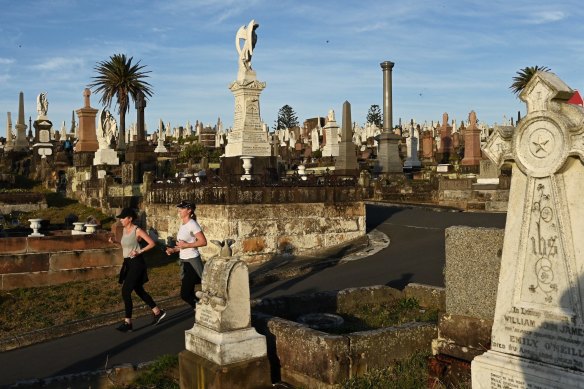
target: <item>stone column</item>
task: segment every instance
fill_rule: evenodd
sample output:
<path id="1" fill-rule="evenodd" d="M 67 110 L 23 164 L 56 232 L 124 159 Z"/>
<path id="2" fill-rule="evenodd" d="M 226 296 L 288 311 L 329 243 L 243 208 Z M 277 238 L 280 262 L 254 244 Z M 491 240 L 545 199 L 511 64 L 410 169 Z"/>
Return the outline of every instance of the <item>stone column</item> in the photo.
<path id="1" fill-rule="evenodd" d="M 12 130 L 12 127 L 11 112 L 7 112 L 7 118 L 6 139 L 6 143 L 4 149 L 5 151 L 9 151 L 13 150 L 14 146 L 14 142 Z"/>
<path id="2" fill-rule="evenodd" d="M 392 117 L 392 70 L 394 66 L 394 62 L 386 61 L 380 64 L 383 71 L 383 131 L 389 131 L 393 128 Z"/>

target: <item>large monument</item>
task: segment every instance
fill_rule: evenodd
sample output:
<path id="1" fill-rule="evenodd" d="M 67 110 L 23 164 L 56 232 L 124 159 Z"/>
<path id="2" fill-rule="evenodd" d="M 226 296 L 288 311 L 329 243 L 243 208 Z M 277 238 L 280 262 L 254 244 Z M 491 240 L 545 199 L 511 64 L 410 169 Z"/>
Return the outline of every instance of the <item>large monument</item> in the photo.
<path id="1" fill-rule="evenodd" d="M 236 35 L 236 48 L 239 55 L 238 60 L 238 78 L 229 87 L 235 98 L 234 124 L 232 131 L 228 133 L 225 154 L 226 158 L 237 157 L 240 171 L 242 162 L 239 157 L 254 157 L 254 165 L 258 165 L 258 157 L 271 157 L 271 149 L 267 132 L 263 130 L 260 115 L 260 94 L 266 86 L 265 82 L 257 81 L 256 72 L 252 69 L 251 60 L 257 39 L 256 30 L 259 25 L 253 20 L 246 26 L 241 26 Z"/>
<path id="2" fill-rule="evenodd" d="M 491 338 L 491 349 L 472 361 L 472 388 L 584 388 L 584 239 L 580 239 L 584 228 L 584 203 L 582 197 L 584 186 L 584 108 L 566 103 L 574 92 L 552 72 L 536 72 L 519 97 L 526 102 L 528 114 L 514 131 L 497 129 L 489 139 L 483 151 L 495 163 L 511 162 L 513 169 L 496 305 Z"/>

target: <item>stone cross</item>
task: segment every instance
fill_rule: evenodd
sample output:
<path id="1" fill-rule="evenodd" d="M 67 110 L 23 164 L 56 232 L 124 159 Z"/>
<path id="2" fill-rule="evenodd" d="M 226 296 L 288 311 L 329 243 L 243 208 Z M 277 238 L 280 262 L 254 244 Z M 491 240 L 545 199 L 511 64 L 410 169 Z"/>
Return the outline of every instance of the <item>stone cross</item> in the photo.
<path id="1" fill-rule="evenodd" d="M 584 379 L 584 240 L 581 235 L 584 230 L 584 164 L 584 110 L 567 102 L 574 92 L 552 72 L 537 72 L 519 96 L 527 104 L 528 114 L 513 131 L 512 127 L 499 128 L 492 134 L 483 150 L 490 159 L 499 164 L 511 162 L 513 169 L 496 307 L 492 331 L 491 350 L 472 361 L 473 388 L 516 387 L 534 387 L 557 388 L 580 387 Z M 519 386 L 507 386 L 513 381 Z"/>

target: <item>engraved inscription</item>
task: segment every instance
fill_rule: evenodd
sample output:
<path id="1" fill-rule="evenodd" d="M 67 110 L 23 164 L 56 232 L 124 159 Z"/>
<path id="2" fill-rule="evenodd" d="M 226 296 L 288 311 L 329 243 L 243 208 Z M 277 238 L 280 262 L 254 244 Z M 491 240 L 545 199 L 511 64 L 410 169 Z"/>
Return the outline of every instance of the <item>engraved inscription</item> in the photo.
<path id="1" fill-rule="evenodd" d="M 558 287 L 555 273 L 554 272 L 557 262 L 563 260 L 563 256 L 559 254 L 557 240 L 558 242 L 557 222 L 553 207 L 555 206 L 551 198 L 549 188 L 545 188 L 548 180 L 538 180 L 535 197 L 531 210 L 532 214 L 529 237 L 531 245 L 531 249 L 527 256 L 525 272 L 529 272 L 528 265 L 535 273 L 535 282 L 529 284 L 528 289 L 531 294 L 540 294 L 546 303 L 551 303 L 553 299 L 558 297 Z M 537 301 L 542 302 L 538 298 L 531 301 Z"/>

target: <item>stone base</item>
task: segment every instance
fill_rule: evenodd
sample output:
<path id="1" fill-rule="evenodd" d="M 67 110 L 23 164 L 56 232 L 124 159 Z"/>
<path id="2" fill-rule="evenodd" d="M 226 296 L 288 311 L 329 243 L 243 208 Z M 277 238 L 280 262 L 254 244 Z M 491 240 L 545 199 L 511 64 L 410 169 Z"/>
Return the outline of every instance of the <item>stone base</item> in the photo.
<path id="1" fill-rule="evenodd" d="M 227 365 L 219 365 L 189 351 L 185 350 L 179 353 L 179 363 L 180 385 L 180 389 L 197 389 L 201 388 L 210 389 L 250 389 L 271 388 L 270 367 L 267 356 Z"/>
<path id="2" fill-rule="evenodd" d="M 409 159 L 404 162 L 404 166 L 403 167 L 407 169 L 418 168 L 422 167 L 420 166 L 422 165 L 420 160 L 416 159 Z"/>
<path id="3" fill-rule="evenodd" d="M 95 154 L 96 153 L 92 151 L 88 152 L 80 152 L 76 151 L 73 155 L 73 165 L 76 167 L 89 167 L 93 166 L 93 161 Z"/>
<path id="4" fill-rule="evenodd" d="M 94 161 L 93 159 L 93 164 L 97 166 L 102 165 L 119 165 L 119 159 L 115 150 L 109 149 L 98 149 L 95 154 Z"/>
<path id="5" fill-rule="evenodd" d="M 225 365 L 253 359 L 267 356 L 267 346 L 265 336 L 258 334 L 254 328 L 250 327 L 245 329 L 221 333 L 207 328 L 196 323 L 192 329 L 185 331 L 185 345 L 187 350 L 204 357 L 219 365 Z"/>
<path id="6" fill-rule="evenodd" d="M 541 389 L 555 389 L 584 388 L 584 373 L 571 370 L 523 358 L 497 352 L 492 350 L 476 358 L 471 362 L 472 389 L 495 388 L 505 388 L 522 389 L 526 388 Z"/>

